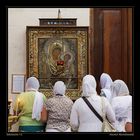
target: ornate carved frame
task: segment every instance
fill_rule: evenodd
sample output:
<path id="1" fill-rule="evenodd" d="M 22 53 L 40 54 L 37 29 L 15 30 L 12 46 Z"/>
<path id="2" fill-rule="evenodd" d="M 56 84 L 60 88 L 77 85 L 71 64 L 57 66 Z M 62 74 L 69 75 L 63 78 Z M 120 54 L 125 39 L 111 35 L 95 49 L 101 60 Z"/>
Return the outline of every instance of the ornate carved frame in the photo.
<path id="1" fill-rule="evenodd" d="M 35 26 L 27 26 L 27 37 L 26 35 L 27 43 L 27 77 L 34 76 L 38 78 L 38 46 L 39 48 L 38 42 L 38 38 L 52 38 L 57 36 L 61 37 L 70 38 L 76 38 L 77 40 L 77 45 L 78 55 L 77 61 L 78 59 L 78 89 L 67 89 L 66 94 L 68 96 L 73 100 L 75 100 L 80 97 L 81 93 L 81 84 L 83 76 L 85 76 L 88 72 L 89 74 L 89 63 L 88 65 L 89 55 L 88 36 L 88 27 L 53 27 Z M 40 93 L 41 92 L 45 94 L 47 98 L 51 96 L 52 96 L 52 90 L 50 89 L 40 89 Z"/>

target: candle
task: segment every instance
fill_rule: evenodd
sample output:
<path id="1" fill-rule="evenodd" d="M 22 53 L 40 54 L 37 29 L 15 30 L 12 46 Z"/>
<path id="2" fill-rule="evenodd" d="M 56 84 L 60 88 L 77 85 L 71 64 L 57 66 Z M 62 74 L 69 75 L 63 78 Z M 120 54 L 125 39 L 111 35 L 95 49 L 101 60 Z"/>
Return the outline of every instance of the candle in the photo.
<path id="1" fill-rule="evenodd" d="M 16 117 L 18 114 L 18 110 L 19 98 L 17 100 L 16 112 Z"/>

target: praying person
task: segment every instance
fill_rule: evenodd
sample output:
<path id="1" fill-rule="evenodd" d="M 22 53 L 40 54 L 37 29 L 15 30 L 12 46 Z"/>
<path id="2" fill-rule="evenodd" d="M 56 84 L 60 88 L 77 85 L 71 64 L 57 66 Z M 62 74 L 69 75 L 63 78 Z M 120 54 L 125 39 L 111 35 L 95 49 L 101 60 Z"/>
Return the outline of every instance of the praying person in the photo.
<path id="1" fill-rule="evenodd" d="M 101 91 L 100 95 L 106 97 L 110 103 L 112 97 L 110 87 L 113 82 L 110 76 L 106 73 L 102 73 L 101 77 L 100 78 Z"/>
<path id="2" fill-rule="evenodd" d="M 61 81 L 57 81 L 54 86 L 53 88 L 53 92 L 54 96 L 53 97 L 48 99 L 46 103 L 47 117 L 47 121 L 46 132 L 71 132 L 70 121 L 70 115 L 73 103 L 73 101 L 65 95 L 66 89 L 66 85 Z"/>
<path id="3" fill-rule="evenodd" d="M 128 87 L 127 86 L 124 81 L 120 80 L 115 80 L 113 84 L 111 86 L 111 91 L 113 95 L 114 95 L 112 100 L 111 103 L 113 109 L 115 113 L 116 119 L 116 123 L 115 121 L 114 125 L 118 132 L 125 132 L 130 131 L 130 129 L 128 131 L 126 127 L 127 127 L 128 124 L 129 129 L 130 127 L 130 123 L 132 127 L 132 97 L 129 93 Z M 133 129 L 131 128 L 131 131 Z"/>
<path id="4" fill-rule="evenodd" d="M 38 90 L 40 86 L 38 79 L 34 77 L 31 77 L 27 79 L 26 86 L 26 92 L 21 93 L 17 98 L 15 103 L 14 110 L 15 114 L 19 116 L 19 132 L 43 132 L 44 130 L 43 114 L 45 114 L 45 107 L 46 97 L 42 93 L 38 92 Z"/>
<path id="5" fill-rule="evenodd" d="M 111 106 L 108 100 L 104 97 L 102 97 L 97 94 L 96 87 L 96 81 L 94 77 L 95 76 L 90 75 L 86 75 L 83 79 L 82 86 L 82 98 L 77 99 L 74 103 L 73 107 L 72 108 L 70 119 L 70 123 L 73 131 L 82 132 L 102 132 L 102 122 L 91 110 L 84 100 L 82 99 L 83 97 L 87 99 L 88 101 L 94 108 L 98 113 L 101 117 L 104 111 L 107 118 L 108 118 L 109 122 L 114 123 L 115 121 L 115 115 Z M 103 107 L 102 101 L 104 101 L 104 105 Z"/>

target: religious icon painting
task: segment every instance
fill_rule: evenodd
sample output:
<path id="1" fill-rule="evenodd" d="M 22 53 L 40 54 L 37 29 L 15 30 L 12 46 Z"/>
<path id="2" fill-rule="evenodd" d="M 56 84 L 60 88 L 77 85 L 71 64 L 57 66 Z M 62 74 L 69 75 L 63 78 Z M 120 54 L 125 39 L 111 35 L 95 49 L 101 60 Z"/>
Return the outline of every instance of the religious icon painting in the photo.
<path id="1" fill-rule="evenodd" d="M 27 26 L 27 76 L 34 76 L 38 78 L 40 82 L 40 91 L 42 92 L 48 97 L 52 95 L 52 90 L 53 86 L 56 81 L 62 81 L 66 84 L 67 88 L 67 92 L 66 94 L 72 99 L 76 99 L 80 96 L 81 92 L 80 87 L 81 87 L 82 77 L 86 75 L 88 72 L 88 27 L 53 27 L 33 26 Z"/>

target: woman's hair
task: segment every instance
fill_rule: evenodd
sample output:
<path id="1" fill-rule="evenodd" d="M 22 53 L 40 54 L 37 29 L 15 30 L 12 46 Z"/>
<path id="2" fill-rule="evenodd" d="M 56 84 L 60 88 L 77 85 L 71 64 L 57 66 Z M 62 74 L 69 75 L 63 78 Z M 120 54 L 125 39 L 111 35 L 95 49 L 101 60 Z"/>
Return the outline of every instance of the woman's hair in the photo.
<path id="1" fill-rule="evenodd" d="M 54 84 L 53 91 L 53 92 L 55 95 L 58 94 L 64 95 L 66 90 L 66 86 L 63 81 L 58 81 Z"/>
<path id="2" fill-rule="evenodd" d="M 106 73 L 102 73 L 101 77 L 100 75 L 100 82 L 102 90 L 103 88 L 108 89 L 109 89 L 111 85 L 113 82 L 110 76 Z"/>
<path id="3" fill-rule="evenodd" d="M 113 97 L 118 96 L 129 95 L 129 90 L 127 86 L 124 81 L 120 80 L 115 80 L 111 86 L 111 90 L 112 94 Z"/>
<path id="4" fill-rule="evenodd" d="M 94 77 L 95 76 L 90 75 L 86 75 L 83 79 L 82 85 L 82 89 L 83 93 L 82 91 L 82 96 L 88 97 L 92 95 L 93 94 L 97 94 L 96 89 L 96 81 Z"/>
<path id="5" fill-rule="evenodd" d="M 26 82 L 26 90 L 38 90 L 40 86 L 38 79 L 35 77 L 29 77 Z"/>

